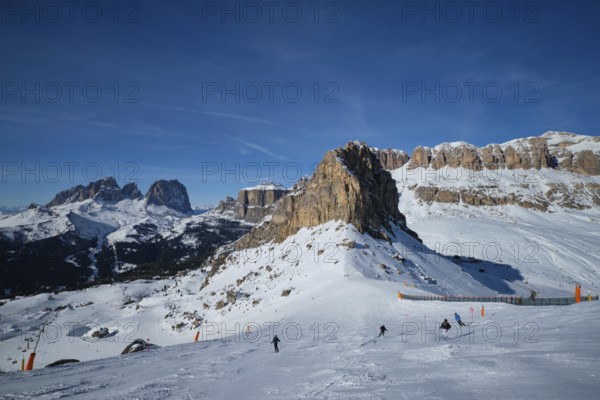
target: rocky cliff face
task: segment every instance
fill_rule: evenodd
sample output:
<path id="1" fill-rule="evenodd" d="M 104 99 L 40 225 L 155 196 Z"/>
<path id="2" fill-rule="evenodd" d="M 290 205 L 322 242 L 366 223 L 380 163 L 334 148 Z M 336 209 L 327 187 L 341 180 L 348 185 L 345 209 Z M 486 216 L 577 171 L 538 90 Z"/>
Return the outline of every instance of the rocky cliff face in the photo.
<path id="1" fill-rule="evenodd" d="M 146 199 L 146 205 L 152 205 L 165 206 L 174 210 L 186 213 L 192 212 L 192 210 L 187 191 L 184 185 L 176 180 L 160 180 L 153 183 L 150 187 L 145 197 Z"/>
<path id="2" fill-rule="evenodd" d="M 258 223 L 267 215 L 272 213 L 274 204 L 281 198 L 290 192 L 282 186 L 271 182 L 267 182 L 255 187 L 242 189 L 239 193 L 235 207 L 235 212 L 237 217 L 251 223 Z"/>
<path id="3" fill-rule="evenodd" d="M 551 153 L 555 161 L 556 166 L 561 169 L 587 175 L 600 175 L 600 137 L 596 136 L 586 136 L 563 132 L 548 132 L 541 136 L 548 142 Z"/>
<path id="4" fill-rule="evenodd" d="M 413 175 L 402 189 L 411 190 L 416 198 L 427 203 L 453 203 L 471 206 L 490 206 L 517 205 L 525 208 L 547 211 L 554 205 L 574 209 L 588 208 L 600 205 L 600 184 L 594 177 L 600 175 L 600 138 L 560 132 L 548 132 L 538 137 L 518 139 L 502 144 L 491 144 L 480 148 L 464 142 L 444 143 L 433 148 L 417 147 L 406 166 L 404 176 Z M 418 168 L 426 168 L 430 171 L 425 173 Z M 459 168 L 464 169 L 461 177 Z"/>
<path id="5" fill-rule="evenodd" d="M 109 203 L 117 203 L 125 199 L 136 200 L 140 199 L 144 197 L 135 183 L 128 183 L 121 189 L 116 181 L 113 177 L 107 177 L 91 183 L 86 186 L 78 185 L 69 189 L 60 192 L 45 206 L 50 207 L 90 200 L 102 201 Z M 185 212 L 190 212 L 191 208 L 186 188 L 176 180 L 172 181 L 167 181 L 161 180 L 152 184 L 146 196 L 146 204 L 163 205 L 178 211 Z"/>
<path id="6" fill-rule="evenodd" d="M 463 168 L 475 171 L 479 171 L 485 168 L 490 170 L 505 169 L 513 170 L 518 169 L 526 170 L 530 169 L 555 168 L 587 175 L 600 175 L 600 137 L 594 137 L 578 135 L 562 132 L 548 132 L 541 136 L 518 139 L 502 144 L 491 144 L 480 148 L 464 142 L 444 143 L 432 148 L 419 146 L 415 148 L 408 162 L 407 168 L 411 170 L 422 167 L 438 170 L 446 167 L 451 168 Z M 404 164 L 399 162 L 389 164 L 395 167 L 385 169 L 394 169 Z M 387 159 L 385 155 L 379 155 L 380 159 Z"/>
<path id="7" fill-rule="evenodd" d="M 215 211 L 222 214 L 226 212 L 234 212 L 236 204 L 236 199 L 230 196 L 228 196 L 223 200 L 221 200 L 215 209 Z"/>
<path id="8" fill-rule="evenodd" d="M 124 186 L 123 187 L 121 191 L 124 197 L 133 200 L 141 199 L 143 196 L 141 192 L 138 188 L 136 184 L 136 183 L 131 182 L 133 183 L 128 183 Z"/>
<path id="9" fill-rule="evenodd" d="M 393 170 L 401 167 L 408 162 L 410 158 L 407 153 L 401 150 L 389 149 L 385 149 L 371 148 L 371 150 L 376 156 L 379 160 L 383 168 L 387 170 Z"/>
<path id="10" fill-rule="evenodd" d="M 519 169 L 534 169 L 547 168 L 554 165 L 553 157 L 550 153 L 547 142 L 542 138 L 528 138 L 511 142 L 505 145 L 499 145 L 493 144 L 480 148 L 464 142 L 454 143 L 445 143 L 433 148 L 429 148 L 420 146 L 415 149 L 408 163 L 408 169 L 415 169 L 421 167 L 430 168 L 437 170 L 447 167 L 452 168 L 464 168 L 478 172 L 484 168 L 493 170 L 506 168 L 510 170 Z"/>
<path id="11" fill-rule="evenodd" d="M 406 227 L 405 217 L 398 210 L 399 197 L 395 182 L 388 171 L 383 168 L 379 160 L 365 143 L 350 142 L 345 147 L 329 151 L 322 160 L 305 188 L 283 198 L 277 203 L 270 221 L 256 228 L 236 243 L 237 248 L 245 248 L 254 246 L 264 241 L 273 240 L 280 242 L 303 227 L 312 227 L 334 220 L 341 220 L 352 224 L 361 232 L 365 232 L 375 237 L 386 238 L 392 230 L 392 224 L 399 226 L 415 237 L 418 236 Z"/>
<path id="12" fill-rule="evenodd" d="M 290 193 L 289 190 L 278 184 L 270 182 L 266 182 L 257 186 L 243 189 L 238 194 L 237 199 L 229 196 L 219 202 L 219 204 L 215 209 L 216 212 L 223 214 L 230 213 L 236 218 L 253 224 L 258 223 L 273 212 L 275 208 L 275 203 L 280 199 Z"/>
<path id="13" fill-rule="evenodd" d="M 109 177 L 93 182 L 92 182 L 86 186 L 80 185 L 74 187 L 63 191 L 57 194 L 51 202 L 46 205 L 49 207 L 91 199 L 102 200 L 108 202 L 117 202 L 123 199 L 124 195 L 116 181 L 113 177 Z"/>

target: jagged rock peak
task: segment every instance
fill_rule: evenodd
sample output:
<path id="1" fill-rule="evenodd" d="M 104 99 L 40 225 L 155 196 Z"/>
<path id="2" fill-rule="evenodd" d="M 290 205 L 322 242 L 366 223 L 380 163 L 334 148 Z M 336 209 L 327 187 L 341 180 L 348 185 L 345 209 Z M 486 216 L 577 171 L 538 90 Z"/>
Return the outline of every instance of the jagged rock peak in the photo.
<path id="1" fill-rule="evenodd" d="M 252 247 L 262 242 L 273 240 L 280 242 L 304 227 L 312 227 L 334 220 L 341 220 L 354 225 L 359 231 L 368 233 L 375 237 L 387 237 L 387 233 L 392 231 L 392 224 L 399 226 L 415 237 L 415 233 L 406 228 L 405 216 L 398 211 L 399 197 L 395 182 L 388 171 L 384 169 L 374 152 L 365 143 L 351 142 L 344 147 L 327 152 L 303 191 L 283 197 L 276 205 L 271 220 L 255 228 L 235 245 L 239 248 Z"/>
<path id="2" fill-rule="evenodd" d="M 59 192 L 50 203 L 47 204 L 48 207 L 56 206 L 64 204 L 78 202 L 90 199 L 101 200 L 108 202 L 117 202 L 123 199 L 123 195 L 120 188 L 113 176 L 110 176 L 91 183 L 86 186 L 78 185 L 69 189 Z"/>
<path id="3" fill-rule="evenodd" d="M 193 212 L 189 199 L 186 187 L 177 180 L 158 180 L 151 185 L 145 197 L 146 199 L 146 205 L 153 205 L 164 206 L 183 213 L 189 213 Z"/>
<path id="4" fill-rule="evenodd" d="M 133 200 L 142 199 L 143 195 L 137 186 L 136 183 L 132 182 L 128 183 L 124 186 L 123 187 L 121 191 L 124 197 Z"/>
<path id="5" fill-rule="evenodd" d="M 236 199 L 228 195 L 225 199 L 220 201 L 218 205 L 215 209 L 216 212 L 223 213 L 229 211 L 233 212 L 235 208 L 236 203 Z"/>
<path id="6" fill-rule="evenodd" d="M 460 167 L 476 171 L 486 168 L 492 170 L 505 168 L 510 170 L 527 169 L 556 168 L 588 175 L 600 175 L 600 138 L 563 132 L 557 132 L 549 131 L 538 137 L 530 137 L 517 139 L 501 144 L 490 144 L 480 148 L 465 142 L 443 143 L 432 148 L 420 146 L 415 148 L 408 162 L 407 169 L 413 169 L 423 167 L 439 170 L 445 167 L 454 168 Z M 395 163 L 391 162 L 383 163 L 387 170 L 398 168 L 402 161 Z M 386 155 L 381 154 L 380 159 L 387 160 Z"/>

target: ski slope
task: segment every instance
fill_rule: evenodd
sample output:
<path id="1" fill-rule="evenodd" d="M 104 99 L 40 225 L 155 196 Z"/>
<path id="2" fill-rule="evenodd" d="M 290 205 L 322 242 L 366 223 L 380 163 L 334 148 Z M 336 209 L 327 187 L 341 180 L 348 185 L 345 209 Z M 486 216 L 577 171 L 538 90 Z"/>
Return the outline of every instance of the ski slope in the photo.
<path id="1" fill-rule="evenodd" d="M 477 304 L 424 303 L 399 300 L 390 294 L 395 287 L 389 282 L 370 280 L 359 284 L 339 285 L 338 290 L 322 294 L 301 307 L 282 307 L 265 315 L 259 331 L 254 319 L 249 318 L 239 327 L 225 322 L 205 323 L 200 343 L 192 343 L 192 334 L 185 343 L 139 353 L 96 360 L 74 365 L 0 375 L 0 398 L 147 399 L 292 399 L 480 399 L 539 399 L 596 398 L 600 385 L 597 366 L 600 353 L 600 328 L 598 301 L 563 307 L 520 307 L 503 304 L 487 305 L 485 318 L 476 313 L 472 324 L 469 309 L 474 306 L 479 312 Z M 449 318 L 458 310 L 469 325 L 461 330 L 453 322 L 448 339 L 442 339 L 436 326 L 445 318 Z M 274 354 L 269 343 L 273 332 L 281 338 L 280 353 Z M 376 338 L 380 324 L 385 324 L 389 331 L 384 337 Z M 264 322 L 280 322 L 271 330 Z M 68 347 L 65 337 L 55 345 Z M 243 326 L 253 326 L 249 334 Z"/>
<path id="2" fill-rule="evenodd" d="M 412 251 L 418 242 L 398 229 L 391 243 L 360 234 L 354 227 L 335 220 L 314 228 L 303 229 L 282 243 L 231 253 L 203 290 L 199 290 L 208 272 L 199 270 L 173 279 L 104 285 L 77 292 L 65 292 L 16 299 L 0 307 L 2 330 L 0 345 L 0 368 L 9 373 L 0 375 L 0 398 L 189 399 L 266 399 L 481 398 L 593 398 L 600 387 L 596 369 L 600 350 L 599 301 L 560 307 L 521 307 L 504 304 L 485 304 L 485 317 L 480 315 L 480 304 L 400 301 L 396 292 L 489 294 L 502 287 L 518 294 L 521 287 L 498 276 L 490 280 L 480 280 L 446 258 L 439 258 L 427 250 Z M 38 347 L 35 368 L 32 372 L 18 372 L 21 360 L 28 355 L 25 338 L 34 338 L 41 322 L 47 326 Z M 141 353 L 119 356 L 124 347 L 138 337 L 162 347 Z M 80 359 L 83 363 L 46 369 L 42 366 L 66 357 Z M 453 324 L 448 340 L 441 338 L 437 327 L 447 317 Z M 471 323 L 471 306 L 474 310 L 472 324 L 459 330 L 452 318 L 454 311 L 461 313 L 465 322 Z M 272 353 L 270 342 L 274 333 L 282 340 L 280 354 Z M 90 335 L 101 326 L 109 328 L 110 336 L 98 340 Z M 377 338 L 382 323 L 389 329 L 385 337 Z M 193 343 L 193 336 L 200 330 L 200 343 Z M 233 290 L 235 303 L 226 294 Z"/>
<path id="3" fill-rule="evenodd" d="M 566 208 L 554 203 L 550 205 L 548 212 L 525 208 L 517 205 L 475 206 L 459 203 L 422 202 L 410 188 L 421 185 L 458 190 L 485 189 L 488 193 L 514 194 L 526 200 L 544 198 L 548 185 L 557 184 L 572 185 L 599 182 L 598 177 L 588 177 L 568 172 L 545 169 L 537 171 L 518 171 L 519 177 L 511 170 L 492 171 L 495 177 L 492 183 L 484 172 L 468 171 L 460 168 L 436 171 L 420 168 L 409 172 L 405 166 L 392 172 L 400 194 L 399 210 L 406 215 L 408 226 L 417 232 L 426 246 L 444 255 L 451 256 L 456 255 L 510 265 L 518 270 L 524 278 L 519 284 L 525 290 L 535 290 L 540 297 L 566 296 L 577 281 L 583 285 L 585 292 L 600 293 L 600 209 L 585 195 L 576 198 L 590 208 L 576 209 Z M 526 189 L 523 184 L 524 180 L 529 182 Z"/>

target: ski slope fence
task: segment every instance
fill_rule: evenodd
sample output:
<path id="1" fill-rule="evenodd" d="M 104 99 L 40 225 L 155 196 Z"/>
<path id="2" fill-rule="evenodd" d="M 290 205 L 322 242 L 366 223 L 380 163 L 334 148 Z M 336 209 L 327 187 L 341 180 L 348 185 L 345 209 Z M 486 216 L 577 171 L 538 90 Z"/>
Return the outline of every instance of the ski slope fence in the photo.
<path id="1" fill-rule="evenodd" d="M 417 295 L 403 294 L 398 292 L 398 299 L 425 301 L 467 302 L 504 303 L 527 306 L 539 306 L 562 305 L 568 305 L 577 303 L 576 297 L 552 298 L 535 298 L 535 299 L 517 296 L 508 296 L 504 295 L 498 296 L 464 296 L 442 295 Z M 599 295 L 594 296 L 588 295 L 586 296 L 580 296 L 580 301 L 599 301 Z"/>

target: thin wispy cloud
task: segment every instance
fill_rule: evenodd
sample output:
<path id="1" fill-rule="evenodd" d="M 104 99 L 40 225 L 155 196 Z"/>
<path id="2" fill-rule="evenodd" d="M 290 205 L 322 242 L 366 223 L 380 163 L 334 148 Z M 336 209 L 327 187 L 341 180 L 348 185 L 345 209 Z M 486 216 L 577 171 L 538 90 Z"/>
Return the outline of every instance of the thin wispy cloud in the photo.
<path id="1" fill-rule="evenodd" d="M 169 110 L 176 111 L 205 115 L 214 116 L 245 121 L 248 122 L 258 123 L 272 126 L 276 126 L 276 124 L 270 121 L 264 119 L 251 117 L 235 114 L 216 112 L 207 111 L 191 109 L 177 106 L 171 106 L 149 103 L 145 102 L 141 102 L 140 104 Z"/>
<path id="2" fill-rule="evenodd" d="M 273 152 L 267 148 L 262 145 L 246 141 L 227 135 L 229 138 L 245 146 L 262 153 L 274 158 L 282 160 L 286 160 L 286 157 L 284 157 L 280 155 Z"/>

